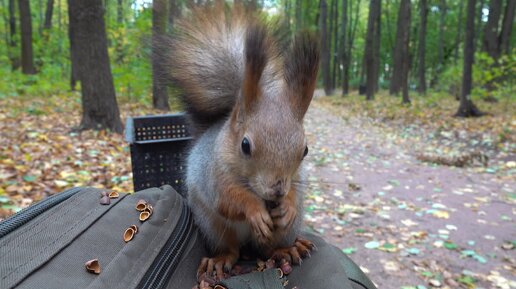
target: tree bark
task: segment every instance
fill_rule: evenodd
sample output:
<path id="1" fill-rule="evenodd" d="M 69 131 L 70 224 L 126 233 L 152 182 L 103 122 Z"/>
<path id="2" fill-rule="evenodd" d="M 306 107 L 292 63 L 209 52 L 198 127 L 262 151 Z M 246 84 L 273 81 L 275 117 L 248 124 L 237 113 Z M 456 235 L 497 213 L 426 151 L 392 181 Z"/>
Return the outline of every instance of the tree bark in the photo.
<path id="1" fill-rule="evenodd" d="M 15 5 L 15 0 L 9 0 L 8 4 L 9 16 L 9 24 L 10 36 L 10 40 L 11 46 L 16 46 L 15 36 L 16 34 L 16 24 Z"/>
<path id="2" fill-rule="evenodd" d="M 366 80 L 366 100 L 374 100 L 374 95 L 377 89 L 378 73 L 378 56 L 377 49 L 379 52 L 379 42 L 380 40 L 378 36 L 379 32 L 379 25 L 381 6 L 381 0 L 370 0 L 370 6 L 369 11 L 367 32 L 366 39 L 366 44 L 364 57 Z"/>
<path id="3" fill-rule="evenodd" d="M 300 31 L 302 28 L 302 0 L 296 0 L 295 3 L 295 13 L 296 31 Z"/>
<path id="4" fill-rule="evenodd" d="M 124 14 L 124 1 L 122 0 L 117 0 L 117 23 L 119 24 L 123 23 L 124 17 L 123 12 Z"/>
<path id="5" fill-rule="evenodd" d="M 291 23 L 290 10 L 290 1 L 285 1 L 284 8 L 284 12 L 286 20 L 285 20 L 287 31 L 291 32 L 290 21 Z M 317 22 L 316 24 L 318 24 Z"/>
<path id="6" fill-rule="evenodd" d="M 25 74 L 36 74 L 36 71 L 33 60 L 32 35 L 32 22 L 30 8 L 30 4 L 28 0 L 19 0 L 18 4 L 19 6 L 20 19 L 21 35 L 21 52 L 22 72 Z"/>
<path id="7" fill-rule="evenodd" d="M 353 5 L 353 1 L 349 1 L 349 7 L 350 19 L 349 23 L 347 54 L 346 58 L 347 62 L 344 68 L 344 75 L 343 77 L 344 87 L 343 89 L 345 93 L 349 92 L 350 71 L 353 61 L 352 57 L 353 53 L 353 48 L 355 35 L 358 27 L 359 19 L 360 12 L 361 0 L 359 0 L 357 3 L 354 17 L 352 17 Z M 354 70 L 358 72 L 358 69 Z M 360 82 L 362 83 L 363 78 Z"/>
<path id="8" fill-rule="evenodd" d="M 43 7 L 42 0 L 38 0 L 38 29 L 39 35 L 41 35 L 43 30 L 44 23 L 43 14 Z"/>
<path id="9" fill-rule="evenodd" d="M 45 14 L 45 18 L 44 29 L 48 30 L 51 29 L 52 25 L 52 18 L 53 12 L 54 0 L 47 0 L 46 10 Z"/>
<path id="10" fill-rule="evenodd" d="M 405 52 L 402 58 L 402 73 L 401 77 L 402 95 L 402 103 L 406 104 L 410 103 L 408 92 L 408 78 L 410 63 L 410 59 L 409 44 L 410 38 L 411 16 L 411 0 L 401 0 L 405 5 L 403 16 L 405 25 L 403 37 L 403 51 Z"/>
<path id="11" fill-rule="evenodd" d="M 510 54 L 511 35 L 512 29 L 514 22 L 516 6 L 516 0 L 508 0 L 505 11 L 504 17 L 500 34 L 499 39 L 500 46 L 499 50 L 501 54 Z"/>
<path id="12" fill-rule="evenodd" d="M 331 95 L 331 82 L 329 73 L 330 51 L 328 43 L 327 18 L 327 5 L 326 0 L 321 0 L 320 4 L 320 18 L 321 40 L 321 55 L 323 80 L 324 90 L 326 95 Z"/>
<path id="13" fill-rule="evenodd" d="M 485 0 L 480 0 L 480 2 L 478 6 L 478 16 L 477 14 L 478 19 L 476 25 L 475 43 L 473 44 L 475 45 L 474 50 L 476 50 L 476 47 L 478 41 L 480 45 L 481 48 L 482 46 L 483 37 L 481 37 L 483 24 L 483 12 L 484 4 Z"/>
<path id="14" fill-rule="evenodd" d="M 169 32 L 173 32 L 172 31 L 174 25 L 174 22 L 177 17 L 179 17 L 179 12 L 180 12 L 177 5 L 176 0 L 169 0 L 168 6 L 169 4 L 168 19 L 168 26 Z"/>
<path id="15" fill-rule="evenodd" d="M 462 22 L 462 18 L 463 10 L 464 0 L 460 0 L 459 8 L 458 21 L 456 37 L 456 44 L 454 52 L 454 63 L 457 64 L 459 56 L 458 57 L 459 54 L 460 44 L 462 40 L 462 29 L 463 27 Z M 425 1 L 426 3 L 426 0 L 422 0 Z"/>
<path id="16" fill-rule="evenodd" d="M 338 9 L 338 4 L 337 0 L 333 0 L 334 10 L 333 21 L 333 59 L 332 80 L 332 90 L 335 90 L 336 85 L 337 81 L 336 76 L 337 78 L 337 68 L 339 67 L 338 54 L 339 49 L 338 32 L 338 14 L 339 16 Z"/>
<path id="17" fill-rule="evenodd" d="M 167 88 L 163 80 L 164 72 L 164 68 L 159 58 L 156 50 L 159 45 L 159 39 L 166 33 L 167 15 L 167 4 L 166 0 L 153 0 L 152 21 L 152 44 L 153 42 L 152 55 L 153 101 L 153 107 L 162 110 L 169 110 L 168 97 Z"/>
<path id="18" fill-rule="evenodd" d="M 438 63 L 437 74 L 439 75 L 442 71 L 444 67 L 444 35 L 445 19 L 447 12 L 447 7 L 446 0 L 440 0 L 439 10 L 440 14 L 439 29 L 438 50 Z"/>
<path id="19" fill-rule="evenodd" d="M 346 36 L 347 32 L 347 20 L 348 22 L 347 15 L 347 0 L 342 0 L 342 18 L 341 22 L 340 41 L 339 54 L 340 58 L 340 62 L 342 65 L 344 71 L 342 79 L 342 95 L 348 95 L 348 86 L 346 83 L 346 76 L 345 76 L 348 64 L 347 57 L 347 48 L 346 50 L 347 42 Z"/>
<path id="20" fill-rule="evenodd" d="M 114 89 L 107 46 L 107 40 L 104 19 L 104 9 L 101 0 L 68 0 L 70 26 L 74 52 L 73 53 L 72 61 L 76 61 L 75 65 L 81 82 L 82 102 L 82 118 L 80 126 L 80 130 L 91 129 L 107 129 L 121 134 L 123 130 Z"/>
<path id="21" fill-rule="evenodd" d="M 498 35 L 500 19 L 502 8 L 502 0 L 491 0 L 489 6 L 489 17 L 484 29 L 483 42 L 482 49 L 489 54 L 489 56 L 496 60 L 499 56 L 499 48 Z"/>
<path id="22" fill-rule="evenodd" d="M 375 32 L 374 40 L 375 38 L 374 45 L 374 62 L 375 62 L 373 67 L 374 69 L 374 75 L 373 79 L 374 85 L 374 89 L 375 93 L 379 91 L 379 78 L 380 60 L 380 56 L 381 34 L 381 7 L 382 1 L 380 0 L 377 5 L 375 29 L 374 34 Z"/>
<path id="23" fill-rule="evenodd" d="M 408 49 L 409 47 L 410 15 L 410 0 L 401 0 L 398 13 L 397 26 L 395 47 L 393 53 L 393 72 L 391 78 L 389 93 L 393 95 L 399 94 L 402 88 L 403 83 L 405 79 L 405 67 L 408 63 L 409 53 Z"/>
<path id="24" fill-rule="evenodd" d="M 71 91 L 75 91 L 76 89 L 77 82 L 79 81 L 79 78 L 77 74 L 77 67 L 76 69 L 77 62 L 75 54 L 75 39 L 73 29 L 73 23 L 69 23 L 68 28 L 69 37 L 70 49 L 71 71 L 70 72 L 70 87 Z"/>
<path id="25" fill-rule="evenodd" d="M 474 60 L 474 56 L 475 12 L 475 4 L 476 0 L 468 0 L 466 25 L 465 28 L 466 33 L 465 37 L 464 54 L 462 89 L 460 97 L 460 102 L 458 110 L 455 115 L 459 117 L 473 117 L 480 116 L 483 114 L 474 104 L 471 99 L 472 77 L 472 67 Z"/>
<path id="26" fill-rule="evenodd" d="M 426 51 L 426 36 L 427 22 L 428 6 L 426 0 L 421 0 L 419 4 L 420 12 L 421 25 L 419 32 L 419 39 L 418 56 L 419 60 L 418 71 L 418 78 L 419 80 L 418 91 L 421 95 L 426 93 L 426 74 L 425 76 L 426 70 L 425 57 Z"/>

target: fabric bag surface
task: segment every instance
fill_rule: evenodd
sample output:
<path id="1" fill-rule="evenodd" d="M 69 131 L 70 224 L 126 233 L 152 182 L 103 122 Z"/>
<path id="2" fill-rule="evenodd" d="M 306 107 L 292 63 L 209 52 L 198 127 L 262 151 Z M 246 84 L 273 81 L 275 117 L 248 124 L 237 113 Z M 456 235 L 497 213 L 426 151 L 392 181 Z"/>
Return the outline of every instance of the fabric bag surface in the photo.
<path id="1" fill-rule="evenodd" d="M 196 283 L 196 271 L 201 258 L 207 254 L 201 237 L 194 223 L 189 209 L 183 197 L 167 184 L 159 188 L 151 188 L 132 194 L 122 194 L 117 198 L 110 199 L 110 205 L 100 205 L 103 190 L 92 188 L 74 188 L 47 198 L 23 210 L 0 223 L 0 288 L 32 288 L 36 289 L 83 288 L 168 288 L 192 288 Z M 296 286 L 300 289 L 334 288 L 351 289 L 374 289 L 374 285 L 354 263 L 338 249 L 312 234 L 307 233 L 303 236 L 314 242 L 318 248 L 301 266 L 294 266 L 291 274 L 287 276 L 288 284 L 283 288 L 284 280 L 275 272 L 264 271 L 238 276 L 222 281 L 220 285 L 230 289 L 292 288 Z M 144 222 L 139 221 L 139 213 L 136 209 L 136 203 L 142 199 L 153 206 L 151 217 Z M 84 264 L 91 259 L 99 259 L 101 274 L 88 273 Z M 138 231 L 129 242 L 124 242 L 124 231 L 132 225 L 137 225 Z"/>

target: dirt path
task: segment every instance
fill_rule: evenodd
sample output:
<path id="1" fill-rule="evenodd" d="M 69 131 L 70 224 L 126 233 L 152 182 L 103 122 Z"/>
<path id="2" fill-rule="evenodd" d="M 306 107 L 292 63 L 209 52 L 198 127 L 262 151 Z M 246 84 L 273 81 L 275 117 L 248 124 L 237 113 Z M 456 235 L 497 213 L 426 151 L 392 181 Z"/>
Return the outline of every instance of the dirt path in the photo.
<path id="1" fill-rule="evenodd" d="M 348 252 L 351 258 L 364 269 L 379 288 L 516 288 L 516 256 L 514 247 L 516 239 L 515 177 L 481 173 L 471 169 L 437 166 L 422 163 L 416 159 L 414 150 L 417 140 L 406 140 L 401 143 L 399 139 L 362 119 L 352 118 L 345 120 L 329 112 L 316 103 L 311 108 L 306 118 L 306 127 L 309 140 L 309 192 L 306 204 L 306 223 L 329 241 Z"/>

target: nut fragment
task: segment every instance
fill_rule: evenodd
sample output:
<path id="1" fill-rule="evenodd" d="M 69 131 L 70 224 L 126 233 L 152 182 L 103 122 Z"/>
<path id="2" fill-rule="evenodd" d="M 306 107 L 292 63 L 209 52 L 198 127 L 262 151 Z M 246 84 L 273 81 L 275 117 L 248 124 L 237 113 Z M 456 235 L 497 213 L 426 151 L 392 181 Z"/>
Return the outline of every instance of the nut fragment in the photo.
<path id="1" fill-rule="evenodd" d="M 96 274 L 100 274 L 100 265 L 98 261 L 98 259 L 94 259 L 87 261 L 85 264 L 86 269 L 88 272 Z"/>
<path id="2" fill-rule="evenodd" d="M 153 206 L 151 204 L 147 203 L 146 204 L 144 210 L 144 211 L 148 211 L 151 215 L 153 212 Z"/>
<path id="3" fill-rule="evenodd" d="M 103 196 L 100 200 L 100 204 L 105 205 L 109 205 L 110 203 L 110 198 L 107 196 Z"/>
<path id="4" fill-rule="evenodd" d="M 147 220 L 150 217 L 151 213 L 147 211 L 142 211 L 144 212 L 141 212 L 139 216 L 139 220 L 143 222 Z"/>
<path id="5" fill-rule="evenodd" d="M 115 191 L 111 191 L 108 196 L 112 199 L 117 198 L 119 197 L 119 193 Z"/>
<path id="6" fill-rule="evenodd" d="M 266 267 L 267 269 L 274 268 L 276 267 L 275 262 L 275 260 L 273 259 L 268 259 L 266 262 Z"/>
<path id="7" fill-rule="evenodd" d="M 132 228 L 133 229 L 135 234 L 139 233 L 138 232 L 138 227 L 136 225 L 132 225 L 128 228 Z"/>
<path id="8" fill-rule="evenodd" d="M 128 242 L 132 240 L 135 234 L 135 230 L 134 229 L 130 227 L 131 228 L 126 229 L 123 236 L 125 242 Z"/>
<path id="9" fill-rule="evenodd" d="M 286 275 L 290 274 L 292 272 L 292 268 L 290 264 L 284 259 L 282 259 L 280 267 L 282 272 Z"/>
<path id="10" fill-rule="evenodd" d="M 136 210 L 141 212 L 145 210 L 147 202 L 145 200 L 141 199 L 136 203 Z"/>

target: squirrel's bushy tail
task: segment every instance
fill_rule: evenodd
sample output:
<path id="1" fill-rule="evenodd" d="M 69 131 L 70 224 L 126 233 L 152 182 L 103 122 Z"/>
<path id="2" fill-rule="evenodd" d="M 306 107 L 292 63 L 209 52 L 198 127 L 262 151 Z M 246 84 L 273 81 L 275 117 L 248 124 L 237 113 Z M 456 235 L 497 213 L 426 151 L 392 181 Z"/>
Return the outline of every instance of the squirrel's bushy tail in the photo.
<path id="1" fill-rule="evenodd" d="M 252 16 L 242 8 L 237 6 L 231 9 L 220 2 L 210 7 L 202 7 L 194 8 L 189 15 L 176 22 L 174 35 L 167 41 L 165 49 L 168 71 L 174 85 L 181 90 L 182 99 L 198 133 L 205 129 L 215 121 L 225 117 L 230 113 L 234 106 L 242 85 L 245 69 L 244 56 L 246 31 L 252 20 L 248 19 Z"/>

